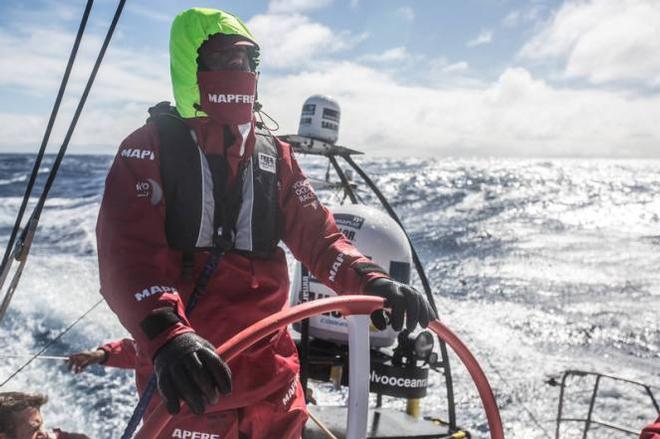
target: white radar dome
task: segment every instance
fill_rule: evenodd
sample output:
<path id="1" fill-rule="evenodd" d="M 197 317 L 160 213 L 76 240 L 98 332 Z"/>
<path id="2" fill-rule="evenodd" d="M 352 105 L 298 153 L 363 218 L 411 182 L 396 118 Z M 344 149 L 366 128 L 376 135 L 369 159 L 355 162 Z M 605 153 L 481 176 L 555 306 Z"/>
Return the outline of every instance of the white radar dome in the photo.
<path id="1" fill-rule="evenodd" d="M 350 241 L 364 254 L 388 272 L 392 278 L 404 283 L 409 283 L 412 263 L 412 252 L 405 234 L 396 222 L 386 213 L 372 207 L 361 205 L 344 205 L 332 208 L 337 226 Z M 291 299 L 293 304 L 303 303 L 305 296 L 310 300 L 337 296 L 335 292 L 308 273 L 301 263 L 297 261 L 291 289 Z M 346 320 L 338 313 L 310 317 L 309 332 L 311 336 L 325 340 L 344 344 L 348 344 L 348 326 Z M 371 325 L 370 340 L 371 346 L 378 347 L 390 346 L 395 342 L 397 333 L 389 327 L 383 331 L 378 331 Z M 299 330 L 299 325 L 294 325 L 295 330 Z"/>
<path id="2" fill-rule="evenodd" d="M 299 124 L 298 135 L 321 140 L 333 144 L 337 141 L 338 137 L 340 118 L 340 108 L 337 102 L 330 97 L 321 95 L 315 95 L 308 98 L 303 105 Z"/>

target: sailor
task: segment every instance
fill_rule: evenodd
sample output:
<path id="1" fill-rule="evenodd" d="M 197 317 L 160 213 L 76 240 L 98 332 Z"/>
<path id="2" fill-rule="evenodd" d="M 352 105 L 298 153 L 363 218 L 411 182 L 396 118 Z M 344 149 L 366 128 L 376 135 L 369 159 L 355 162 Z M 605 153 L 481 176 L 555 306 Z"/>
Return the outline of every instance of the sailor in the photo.
<path id="1" fill-rule="evenodd" d="M 0 439 L 89 439 L 87 435 L 76 433 L 68 433 L 56 428 L 51 432 L 45 431 L 43 417 L 41 413 L 41 408 L 48 400 L 47 395 L 19 392 L 4 392 L 0 394 Z"/>
<path id="2" fill-rule="evenodd" d="M 399 284 L 352 246 L 337 228 L 331 213 L 320 202 L 292 154 L 291 148 L 257 125 L 254 113 L 260 46 L 240 18 L 220 10 L 193 8 L 180 13 L 172 24 L 170 46 L 171 75 L 176 109 L 156 106 L 148 123 L 128 136 L 121 145 L 108 176 L 97 225 L 101 293 L 135 340 L 138 353 L 137 386 L 141 393 L 151 372 L 156 372 L 160 394 L 173 418 L 165 431 L 166 437 L 188 437 L 195 432 L 207 437 L 298 438 L 308 415 L 297 375 L 299 367 L 295 346 L 285 329 L 260 342 L 227 364 L 213 350 L 236 333 L 286 306 L 289 286 L 287 263 L 280 241 L 319 279 L 340 294 L 362 292 L 384 297 L 391 312 L 391 324 L 396 330 L 406 327 L 425 326 L 435 315 L 423 295 L 408 286 Z M 197 307 L 186 315 L 185 309 L 191 299 Z M 380 326 L 386 323 L 381 313 L 374 320 Z M 214 267 L 214 255 L 221 261 Z"/>

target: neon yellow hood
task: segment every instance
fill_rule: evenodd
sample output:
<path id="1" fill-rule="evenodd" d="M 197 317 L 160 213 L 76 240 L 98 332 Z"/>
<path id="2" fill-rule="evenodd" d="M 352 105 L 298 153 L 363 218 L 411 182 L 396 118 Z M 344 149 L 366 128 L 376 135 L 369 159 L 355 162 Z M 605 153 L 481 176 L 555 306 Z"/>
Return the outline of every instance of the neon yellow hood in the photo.
<path id="1" fill-rule="evenodd" d="M 216 34 L 239 35 L 248 39 L 256 45 L 255 39 L 244 23 L 237 17 L 225 11 L 203 8 L 191 8 L 179 14 L 173 21 L 170 38 L 170 67 L 173 90 L 177 109 L 181 117 L 187 118 L 208 116 L 203 111 L 195 109 L 200 105 L 200 95 L 197 77 L 198 65 L 197 60 L 199 47 L 211 36 Z"/>

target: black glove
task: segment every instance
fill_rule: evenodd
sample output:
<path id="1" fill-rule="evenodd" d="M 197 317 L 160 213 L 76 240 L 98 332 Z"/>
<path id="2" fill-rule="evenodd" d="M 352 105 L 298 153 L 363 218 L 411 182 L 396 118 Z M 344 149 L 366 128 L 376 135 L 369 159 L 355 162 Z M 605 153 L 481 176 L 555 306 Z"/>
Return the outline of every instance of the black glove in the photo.
<path id="1" fill-rule="evenodd" d="M 231 370 L 216 353 L 213 345 L 203 338 L 194 333 L 184 333 L 173 338 L 158 351 L 154 358 L 154 365 L 160 394 L 165 401 L 168 412 L 174 415 L 180 411 L 180 399 L 185 401 L 193 413 L 200 415 L 204 413 L 206 404 L 214 404 L 218 401 L 219 393 L 226 394 L 231 393 Z"/>
<path id="2" fill-rule="evenodd" d="M 399 331 L 403 328 L 404 316 L 405 314 L 406 327 L 409 331 L 413 331 L 418 323 L 425 329 L 428 324 L 428 322 L 436 318 L 435 312 L 423 294 L 411 287 L 388 278 L 376 278 L 368 283 L 365 287 L 365 292 L 368 294 L 378 296 L 385 299 L 385 306 L 391 309 L 391 323 L 394 330 Z M 386 329 L 387 321 L 383 311 L 379 310 L 371 314 L 372 322 L 379 330 Z"/>

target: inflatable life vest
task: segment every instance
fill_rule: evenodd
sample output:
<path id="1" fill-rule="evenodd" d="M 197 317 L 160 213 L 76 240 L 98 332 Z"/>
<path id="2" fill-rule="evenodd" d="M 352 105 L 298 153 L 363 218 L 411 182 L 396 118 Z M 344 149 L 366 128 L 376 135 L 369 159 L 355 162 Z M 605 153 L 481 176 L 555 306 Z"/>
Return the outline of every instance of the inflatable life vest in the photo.
<path id="1" fill-rule="evenodd" d="M 410 283 L 410 277 L 412 261 L 412 252 L 405 234 L 397 223 L 387 214 L 369 206 L 359 205 L 342 205 L 332 209 L 337 226 L 359 251 L 385 269 L 392 278 L 406 284 Z M 297 261 L 291 289 L 291 300 L 294 305 L 310 300 L 336 296 L 335 292 L 313 277 L 301 264 Z M 348 344 L 348 326 L 346 321 L 341 315 L 333 313 L 310 318 L 309 332 L 312 337 L 343 344 Z M 370 342 L 372 347 L 385 347 L 395 343 L 397 333 L 390 327 L 383 331 L 379 331 L 372 327 L 370 335 Z M 299 330 L 299 325 L 294 325 L 294 329 Z"/>
<path id="2" fill-rule="evenodd" d="M 160 141 L 160 167 L 166 210 L 165 228 L 169 247 L 184 253 L 206 250 L 222 244 L 226 249 L 236 250 L 249 257 L 266 258 L 272 255 L 280 239 L 280 215 L 277 194 L 279 159 L 278 148 L 271 134 L 264 129 L 257 129 L 253 155 L 242 163 L 239 176 L 233 190 L 227 190 L 228 165 L 224 156 L 219 154 L 205 154 L 193 137 L 190 130 L 172 107 L 165 110 L 151 112 L 150 120 L 156 124 Z M 224 136 L 232 136 L 227 129 Z"/>

